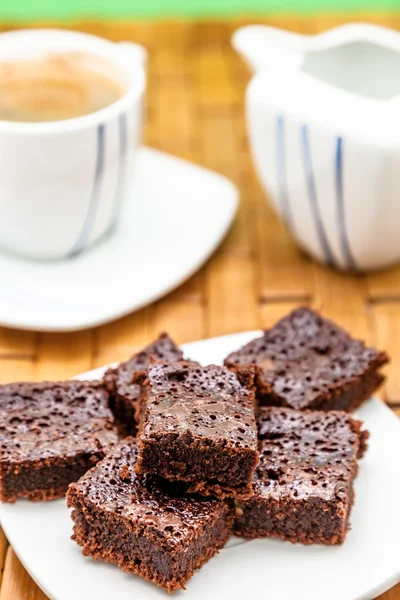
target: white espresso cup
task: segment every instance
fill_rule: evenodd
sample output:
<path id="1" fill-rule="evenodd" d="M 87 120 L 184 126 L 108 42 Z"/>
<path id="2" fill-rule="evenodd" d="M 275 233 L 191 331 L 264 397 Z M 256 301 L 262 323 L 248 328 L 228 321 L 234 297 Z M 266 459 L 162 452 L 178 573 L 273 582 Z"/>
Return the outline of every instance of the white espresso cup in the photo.
<path id="1" fill-rule="evenodd" d="M 38 29 L 0 33 L 0 62 L 38 58 L 42 56 L 71 52 L 83 52 L 102 59 L 109 70 L 111 79 L 121 78 L 123 92 L 119 99 L 105 108 L 87 115 L 60 121 L 38 122 L 24 122 L 0 121 L 0 249 L 31 259 L 67 259 L 77 256 L 116 226 L 132 170 L 133 159 L 140 142 L 142 125 L 142 107 L 146 81 L 145 67 L 146 51 L 142 47 L 130 42 L 115 43 L 90 35 L 66 30 Z"/>

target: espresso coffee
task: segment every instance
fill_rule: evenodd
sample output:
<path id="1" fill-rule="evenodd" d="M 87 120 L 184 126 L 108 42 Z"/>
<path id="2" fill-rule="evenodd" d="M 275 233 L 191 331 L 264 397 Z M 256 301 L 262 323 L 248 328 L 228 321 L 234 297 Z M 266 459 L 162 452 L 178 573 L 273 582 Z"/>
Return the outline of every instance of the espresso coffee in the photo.
<path id="1" fill-rule="evenodd" d="M 72 52 L 63 54 L 51 55 L 30 59 L 0 62 L 0 120 L 19 122 L 41 122 L 63 120 L 79 117 L 95 112 L 110 105 L 122 97 L 126 90 L 121 73 L 117 73 L 115 65 L 96 56 L 79 52 Z"/>

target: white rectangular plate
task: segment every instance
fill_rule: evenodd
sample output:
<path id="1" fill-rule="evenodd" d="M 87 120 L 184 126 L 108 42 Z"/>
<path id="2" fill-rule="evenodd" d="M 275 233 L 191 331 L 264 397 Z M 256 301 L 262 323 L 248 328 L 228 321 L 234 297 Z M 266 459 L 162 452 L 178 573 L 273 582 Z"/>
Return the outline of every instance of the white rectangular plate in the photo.
<path id="1" fill-rule="evenodd" d="M 279 540 L 260 540 L 254 541 L 232 540 L 218 556 L 207 563 L 189 582 L 185 592 L 177 592 L 174 596 L 188 600 L 218 600 L 222 597 L 237 600 L 248 598 L 264 600 L 352 600 L 371 599 L 400 581 L 400 424 L 398 418 L 383 404 L 376 399 L 368 401 L 357 414 L 371 434 L 369 449 L 361 464 L 355 487 L 356 497 L 351 516 L 351 529 L 343 545 L 335 547 L 293 545 Z M 127 575 L 114 566 L 84 558 L 78 546 L 70 540 L 72 525 L 64 500 L 45 503 L 31 503 L 24 501 L 0 506 L 1 524 L 16 553 L 31 575 L 52 600 L 133 600 L 154 600 L 167 597 L 167 593 L 133 575 Z M 185 355 L 204 364 L 221 363 L 226 355 L 254 338 L 258 332 L 249 332 L 187 344 L 183 348 Z M 98 369 L 78 378 L 99 378 L 105 369 Z"/>
<path id="2" fill-rule="evenodd" d="M 132 182 L 122 209 L 120 223 L 115 232 L 77 257 L 60 261 L 28 261 L 0 252 L 0 325 L 22 329 L 44 331 L 73 331 L 96 326 L 121 317 L 150 303 L 166 294 L 189 278 L 213 253 L 227 232 L 236 213 L 238 202 L 238 190 L 228 179 L 207 169 L 151 148 L 144 147 L 139 150 Z"/>

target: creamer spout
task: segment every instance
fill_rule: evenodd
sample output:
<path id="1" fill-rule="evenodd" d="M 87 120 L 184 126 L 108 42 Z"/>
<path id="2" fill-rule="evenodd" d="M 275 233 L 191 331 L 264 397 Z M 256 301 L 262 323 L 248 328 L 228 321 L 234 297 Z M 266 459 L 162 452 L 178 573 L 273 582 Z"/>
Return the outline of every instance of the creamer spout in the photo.
<path id="1" fill-rule="evenodd" d="M 242 57 L 249 66 L 253 72 L 266 68 L 279 68 L 281 64 L 287 68 L 299 68 L 303 61 L 303 53 L 302 48 L 305 36 L 287 31 L 260 25 L 250 25 L 239 29 L 232 35 L 232 44 L 234 48 Z"/>

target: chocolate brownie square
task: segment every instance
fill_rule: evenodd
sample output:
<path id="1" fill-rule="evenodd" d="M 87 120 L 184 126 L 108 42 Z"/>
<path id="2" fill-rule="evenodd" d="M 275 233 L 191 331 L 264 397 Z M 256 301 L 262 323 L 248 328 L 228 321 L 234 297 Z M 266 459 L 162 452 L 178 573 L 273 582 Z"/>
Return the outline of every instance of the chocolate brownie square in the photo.
<path id="1" fill-rule="evenodd" d="M 180 361 L 183 357 L 183 353 L 171 338 L 166 333 L 162 333 L 157 339 L 127 361 L 122 363 L 117 367 L 107 371 L 104 376 L 104 382 L 111 396 L 111 407 L 119 424 L 123 427 L 128 434 L 135 435 L 139 421 L 139 399 L 141 391 L 141 380 L 140 376 L 145 374 L 149 365 L 150 356 L 168 362 Z"/>
<path id="2" fill-rule="evenodd" d="M 236 372 L 253 364 L 259 372 L 256 378 L 257 388 L 257 397 L 260 405 L 272 405 L 285 406 L 296 409 L 338 410 L 353 411 L 367 399 L 385 379 L 379 370 L 389 360 L 385 353 L 365 346 L 364 342 L 354 339 L 341 328 L 308 308 L 299 308 L 280 321 L 271 329 L 264 332 L 263 336 L 252 341 L 238 351 L 231 354 L 225 359 L 225 365 Z"/>
<path id="3" fill-rule="evenodd" d="M 187 361 L 178 363 L 157 362 L 150 366 L 144 388 L 143 401 L 146 408 L 141 423 L 138 436 L 139 455 L 137 465 L 137 472 L 155 474 L 172 481 L 182 481 L 190 484 L 189 491 L 223 498 L 227 496 L 248 497 L 252 494 L 251 476 L 258 461 L 256 424 L 254 414 L 254 393 L 245 388 L 234 373 L 223 367 L 213 365 L 205 367 Z M 246 384 L 250 385 L 255 373 L 249 371 Z"/>
<path id="4" fill-rule="evenodd" d="M 49 500 L 63 496 L 71 482 L 76 480 L 99 460 L 103 458 L 107 449 L 118 441 L 113 415 L 108 407 L 108 394 L 99 383 L 75 381 L 35 383 L 17 383 L 0 386 L 0 500 L 12 502 L 18 497 L 23 497 L 33 500 Z"/>
<path id="5" fill-rule="evenodd" d="M 253 479 L 254 495 L 249 501 L 236 503 L 235 535 L 247 538 L 275 537 L 304 544 L 320 543 L 330 545 L 342 543 L 349 527 L 349 517 L 354 495 L 353 482 L 357 472 L 357 459 L 362 456 L 366 448 L 367 432 L 361 430 L 361 422 L 354 420 L 344 411 L 297 411 L 285 408 L 262 407 L 258 416 L 260 455 L 260 461 Z"/>
<path id="6" fill-rule="evenodd" d="M 137 574 L 170 592 L 183 587 L 197 570 L 224 546 L 232 531 L 233 507 L 229 502 L 186 495 L 184 487 L 170 484 L 155 477 L 135 474 L 134 469 L 137 457 L 137 447 L 133 438 L 128 438 L 110 452 L 108 456 L 69 488 L 67 496 L 68 506 L 73 508 L 74 533 L 73 538 L 83 549 L 83 555 L 116 564 L 124 571 Z"/>

